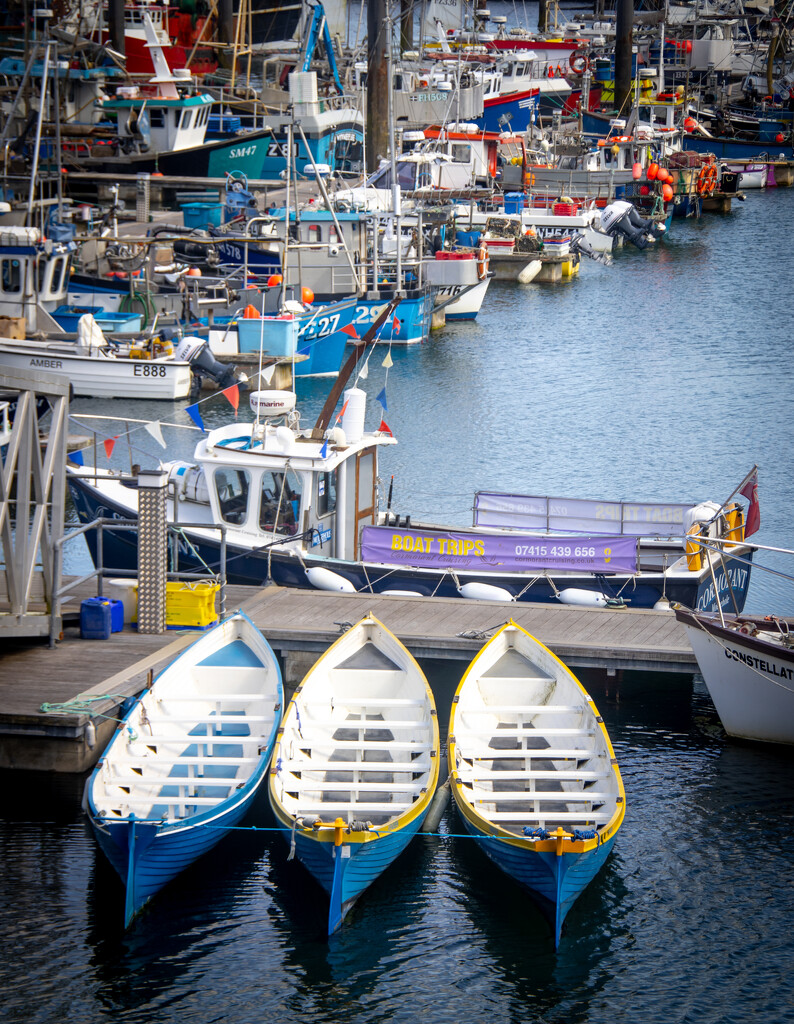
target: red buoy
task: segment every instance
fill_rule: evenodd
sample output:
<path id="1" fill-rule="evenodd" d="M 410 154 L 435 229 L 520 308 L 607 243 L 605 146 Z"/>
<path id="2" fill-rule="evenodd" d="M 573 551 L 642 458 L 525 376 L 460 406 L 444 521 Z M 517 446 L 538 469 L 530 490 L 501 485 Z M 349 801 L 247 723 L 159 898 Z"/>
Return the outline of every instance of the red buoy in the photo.
<path id="1" fill-rule="evenodd" d="M 673 189 L 671 185 L 664 183 L 662 191 L 662 197 L 665 202 L 669 202 L 673 197 Z"/>
<path id="2" fill-rule="evenodd" d="M 307 287 L 302 287 L 301 292 L 301 296 L 303 304 L 309 305 L 314 302 L 314 298 L 315 298 L 313 290 Z"/>
<path id="3" fill-rule="evenodd" d="M 642 168 L 640 162 L 634 162 L 632 169 L 632 176 L 634 180 L 638 180 L 642 175 Z"/>
<path id="4" fill-rule="evenodd" d="M 647 172 L 647 177 L 650 182 L 656 179 L 659 169 L 659 167 L 657 163 L 654 162 L 649 165 Z"/>
<path id="5" fill-rule="evenodd" d="M 267 281 L 267 287 L 273 287 L 281 284 L 283 280 L 282 275 L 278 274 L 274 274 L 269 277 Z"/>

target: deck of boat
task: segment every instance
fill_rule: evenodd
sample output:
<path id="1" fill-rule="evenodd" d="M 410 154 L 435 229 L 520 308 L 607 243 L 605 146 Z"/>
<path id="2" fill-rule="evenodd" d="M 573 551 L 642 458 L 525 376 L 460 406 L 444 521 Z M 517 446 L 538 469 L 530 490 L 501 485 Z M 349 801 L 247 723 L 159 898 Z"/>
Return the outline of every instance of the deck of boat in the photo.
<path id="1" fill-rule="evenodd" d="M 227 587 L 226 610 L 244 609 L 285 661 L 285 685 L 294 685 L 315 659 L 340 634 L 340 624 L 356 622 L 370 610 L 401 639 L 416 657 L 469 661 L 494 629 L 512 617 L 572 667 L 604 668 L 610 673 L 622 669 L 692 673 L 698 669 L 684 630 L 672 613 L 474 601 L 322 592 L 269 586 L 265 588 Z M 40 706 L 108 695 L 107 700 L 93 702 L 94 709 L 113 717 L 122 698 L 141 690 L 151 672 L 156 674 L 200 634 L 190 631 L 145 636 L 128 627 L 105 640 L 81 640 L 76 623 L 80 599 L 94 594 L 76 592 L 65 614 L 64 638 L 52 650 L 44 643 L 7 643 L 0 659 L 0 767 L 80 772 L 90 767 L 116 727 L 112 718 L 94 718 L 97 735 L 93 749 L 86 743 L 86 726 L 91 719 L 83 708 L 70 706 L 55 713 L 43 713 Z"/>

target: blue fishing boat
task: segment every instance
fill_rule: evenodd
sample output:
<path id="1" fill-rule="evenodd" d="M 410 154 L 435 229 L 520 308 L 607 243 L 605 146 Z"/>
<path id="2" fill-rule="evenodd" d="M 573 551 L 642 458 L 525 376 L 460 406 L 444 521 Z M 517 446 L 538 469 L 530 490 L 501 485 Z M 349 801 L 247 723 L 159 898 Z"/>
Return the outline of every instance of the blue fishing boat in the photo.
<path id="1" fill-rule="evenodd" d="M 170 664 L 129 710 L 85 786 L 84 806 L 99 844 L 126 886 L 125 927 L 162 887 L 221 840 L 246 814 L 265 776 L 283 706 L 283 688 L 280 667 L 269 644 L 247 616 L 239 611 L 206 633 Z"/>
<path id="2" fill-rule="evenodd" d="M 358 897 L 399 855 L 423 823 L 435 791 L 439 770 L 439 729 L 433 695 L 421 668 L 400 641 L 370 614 L 338 639 L 311 669 L 289 703 L 275 748 L 269 781 L 269 798 L 279 827 L 290 848 L 289 858 L 297 857 L 329 895 L 328 934 L 336 932 Z"/>
<path id="3" fill-rule="evenodd" d="M 625 792 L 610 739 L 595 705 L 575 676 L 551 651 L 511 620 L 492 637 L 471 662 L 453 699 L 449 730 L 448 759 L 454 797 L 465 828 L 497 866 L 527 890 L 551 924 L 556 948 L 559 944 L 563 923 L 570 908 L 607 859 L 625 814 Z"/>

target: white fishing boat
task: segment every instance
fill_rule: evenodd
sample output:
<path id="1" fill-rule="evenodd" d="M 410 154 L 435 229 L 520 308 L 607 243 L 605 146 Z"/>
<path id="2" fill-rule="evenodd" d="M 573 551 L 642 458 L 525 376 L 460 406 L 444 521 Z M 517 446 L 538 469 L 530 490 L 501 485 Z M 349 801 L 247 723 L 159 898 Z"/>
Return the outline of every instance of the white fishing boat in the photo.
<path id="1" fill-rule="evenodd" d="M 686 505 L 547 499 L 479 492 L 475 501 L 475 519 L 471 528 L 419 522 L 393 513 L 390 500 L 382 508 L 378 492 L 378 453 L 396 442 L 383 420 L 375 430 L 365 430 L 366 394 L 360 387 L 348 388 L 335 423 L 330 422 L 357 360 L 395 305 L 382 312 L 365 339 L 350 356 L 313 428 L 299 428 L 293 392 L 254 392 L 250 399 L 256 415 L 252 423 L 233 422 L 210 431 L 196 446 L 193 462 L 167 462 L 167 520 L 178 523 L 186 544 L 179 563 L 220 564 L 216 526 L 226 526 L 229 582 L 260 585 L 268 577 L 284 585 L 354 592 L 403 593 L 498 600 L 664 608 L 673 600 L 704 610 L 720 607 L 733 597 L 743 605 L 749 579 L 753 547 L 742 543 L 741 505 L 725 507 L 712 502 Z M 138 493 L 118 471 L 70 468 L 69 483 L 81 522 L 91 522 L 100 514 L 135 519 Z M 105 527 L 103 565 L 116 570 L 136 568 L 136 535 Z M 730 537 L 737 545 L 724 553 L 701 552 L 699 538 Z"/>
<path id="2" fill-rule="evenodd" d="M 676 607 L 676 617 L 685 627 L 702 675 L 726 733 L 740 739 L 779 744 L 794 744 L 794 618 L 788 617 L 702 614 Z"/>

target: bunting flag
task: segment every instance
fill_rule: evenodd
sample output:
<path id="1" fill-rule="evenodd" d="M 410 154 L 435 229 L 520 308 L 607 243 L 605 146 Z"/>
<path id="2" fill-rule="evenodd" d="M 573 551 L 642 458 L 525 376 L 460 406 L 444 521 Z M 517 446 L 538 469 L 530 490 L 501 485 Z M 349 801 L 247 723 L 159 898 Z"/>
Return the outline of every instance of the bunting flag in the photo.
<path id="1" fill-rule="evenodd" d="M 236 384 L 223 389 L 222 393 L 227 399 L 235 410 L 235 417 L 237 417 L 239 402 L 239 386 Z"/>
<path id="2" fill-rule="evenodd" d="M 393 319 L 392 326 L 392 335 L 398 335 L 399 333 L 401 323 L 395 314 Z"/>
<path id="3" fill-rule="evenodd" d="M 276 364 L 275 363 L 263 368 L 260 374 L 260 381 L 264 381 L 265 385 L 270 385 L 275 372 Z"/>
<path id="4" fill-rule="evenodd" d="M 298 355 L 310 355 L 312 346 L 313 343 L 309 342 L 306 346 L 298 349 L 296 353 Z"/>
<path id="5" fill-rule="evenodd" d="M 185 411 L 186 411 L 197 426 L 204 432 L 205 429 L 199 409 L 199 403 L 195 403 L 187 407 Z"/>
<path id="6" fill-rule="evenodd" d="M 364 363 L 358 375 L 360 379 L 365 380 L 368 378 L 368 358 Z"/>
<path id="7" fill-rule="evenodd" d="M 359 336 L 355 328 L 352 324 L 348 324 L 340 329 L 340 332 L 348 334 L 353 339 L 359 340 Z"/>
<path id="8" fill-rule="evenodd" d="M 111 457 L 118 435 L 114 437 L 104 439 L 103 444 L 108 459 Z"/>
<path id="9" fill-rule="evenodd" d="M 328 450 L 328 439 L 326 438 L 321 448 L 320 453 L 320 457 L 324 459 L 326 458 Z"/>
<path id="10" fill-rule="evenodd" d="M 84 459 L 82 450 L 78 450 L 67 454 L 67 458 L 71 461 L 77 465 L 82 466 L 84 465 Z"/>
<path id="11" fill-rule="evenodd" d="M 390 350 L 389 350 L 386 355 L 381 365 L 387 369 L 393 366 L 393 362 L 391 357 Z"/>
<path id="12" fill-rule="evenodd" d="M 158 443 L 163 448 L 167 448 L 166 442 L 163 436 L 160 421 L 153 421 L 145 424 L 145 429 Z"/>
<path id="13" fill-rule="evenodd" d="M 378 429 L 379 432 L 386 433 L 390 436 L 393 436 L 392 432 L 385 420 L 382 418 Z"/>
<path id="14" fill-rule="evenodd" d="M 388 411 L 386 396 L 386 390 L 385 385 L 381 390 L 376 397 L 376 399 L 382 406 L 384 412 Z"/>
<path id="15" fill-rule="evenodd" d="M 335 423 L 339 423 L 343 416 L 347 408 L 348 402 L 346 401 L 343 406 L 336 418 Z"/>
<path id="16" fill-rule="evenodd" d="M 759 530 L 760 525 L 760 508 L 758 496 L 758 479 L 757 470 L 753 470 L 744 483 L 739 492 L 749 501 L 749 505 L 745 527 L 745 539 Z"/>

